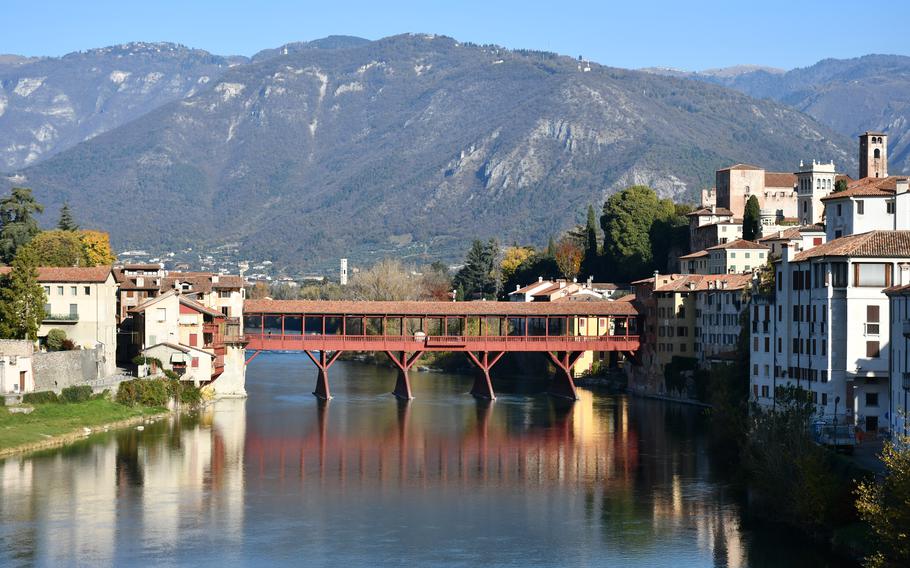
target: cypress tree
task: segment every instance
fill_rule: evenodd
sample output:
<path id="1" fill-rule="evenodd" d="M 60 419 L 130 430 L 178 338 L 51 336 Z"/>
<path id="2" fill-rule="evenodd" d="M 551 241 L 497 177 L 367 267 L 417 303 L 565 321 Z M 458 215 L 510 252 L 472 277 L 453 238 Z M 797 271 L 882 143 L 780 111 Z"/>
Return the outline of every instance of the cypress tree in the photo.
<path id="1" fill-rule="evenodd" d="M 760 208 L 756 195 L 751 195 L 747 202 L 744 211 L 742 231 L 743 235 L 743 239 L 752 241 L 758 238 L 760 229 Z"/>

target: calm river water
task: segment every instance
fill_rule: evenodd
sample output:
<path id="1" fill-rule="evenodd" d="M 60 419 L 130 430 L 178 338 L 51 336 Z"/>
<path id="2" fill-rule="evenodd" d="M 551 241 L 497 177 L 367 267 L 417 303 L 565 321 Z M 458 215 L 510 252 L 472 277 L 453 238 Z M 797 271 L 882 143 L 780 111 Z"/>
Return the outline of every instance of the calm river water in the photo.
<path id="1" fill-rule="evenodd" d="M 704 422 L 699 409 L 580 390 L 581 399 L 573 405 L 555 402 L 542 393 L 545 383 L 520 382 L 521 390 L 498 384 L 499 398 L 490 406 L 469 397 L 470 377 L 437 373 L 416 373 L 412 380 L 416 400 L 401 405 L 389 393 L 396 379 L 393 370 L 355 363 L 338 362 L 330 371 L 334 400 L 322 405 L 311 395 L 316 370 L 302 355 L 262 355 L 248 367 L 248 400 L 224 400 L 196 416 L 173 418 L 146 427 L 98 435 L 66 449 L 0 462 L 0 565 L 85 566 L 207 565 L 458 566 L 498 565 L 515 566 L 830 566 L 820 551 L 777 533 L 744 528 L 735 496 L 715 474 L 708 456 Z"/>

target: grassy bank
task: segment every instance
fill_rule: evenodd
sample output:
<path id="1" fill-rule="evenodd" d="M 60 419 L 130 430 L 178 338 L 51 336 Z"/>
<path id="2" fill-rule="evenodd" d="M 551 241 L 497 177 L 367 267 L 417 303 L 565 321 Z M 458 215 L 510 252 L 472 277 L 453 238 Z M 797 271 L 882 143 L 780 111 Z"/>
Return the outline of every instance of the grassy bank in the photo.
<path id="1" fill-rule="evenodd" d="M 104 399 L 98 399 L 78 403 L 62 404 L 40 404 L 34 405 L 35 410 L 29 414 L 12 414 L 6 407 L 0 407 L 0 452 L 18 447 L 32 444 L 74 432 L 86 427 L 92 428 L 133 418 L 164 413 L 166 409 L 158 407 L 129 407 Z"/>

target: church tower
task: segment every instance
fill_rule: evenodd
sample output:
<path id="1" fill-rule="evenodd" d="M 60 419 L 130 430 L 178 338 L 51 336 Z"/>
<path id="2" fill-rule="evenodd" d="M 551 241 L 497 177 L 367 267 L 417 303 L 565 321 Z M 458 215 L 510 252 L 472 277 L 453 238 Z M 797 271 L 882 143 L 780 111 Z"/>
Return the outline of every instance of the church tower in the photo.
<path id="1" fill-rule="evenodd" d="M 859 173 L 860 179 L 868 177 L 877 177 L 881 178 L 888 177 L 887 168 L 887 135 L 882 133 L 872 132 L 866 132 L 860 136 Z"/>

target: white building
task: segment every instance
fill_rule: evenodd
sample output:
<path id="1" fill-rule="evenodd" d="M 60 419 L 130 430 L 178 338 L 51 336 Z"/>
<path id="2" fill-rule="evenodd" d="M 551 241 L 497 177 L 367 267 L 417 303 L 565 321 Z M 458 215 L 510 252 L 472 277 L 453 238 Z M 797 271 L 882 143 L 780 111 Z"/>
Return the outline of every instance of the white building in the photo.
<path id="1" fill-rule="evenodd" d="M 774 387 L 792 383 L 809 391 L 820 415 L 849 420 L 863 430 L 875 432 L 889 424 L 889 349 L 890 343 L 889 302 L 884 290 L 894 284 L 899 265 L 910 261 L 910 231 L 885 231 L 879 230 L 837 239 L 797 254 L 785 247 L 780 261 L 776 266 L 774 299 L 764 302 L 757 298 L 751 309 L 759 315 L 752 330 L 753 361 L 752 376 L 753 394 L 759 403 L 768 406 L 773 405 Z M 766 376 L 765 365 L 771 373 Z"/>
<path id="2" fill-rule="evenodd" d="M 707 261 L 708 270 L 710 274 L 737 274 L 749 272 L 766 264 L 768 260 L 769 248 L 765 245 L 742 239 L 738 239 L 714 246 L 706 249 L 709 254 Z"/>
<path id="3" fill-rule="evenodd" d="M 800 252 L 822 244 L 827 240 L 824 225 L 809 225 L 807 226 L 797 226 L 778 230 L 760 238 L 758 242 L 770 248 L 770 259 L 779 259 L 784 245 L 788 246 L 792 252 Z"/>
<path id="4" fill-rule="evenodd" d="M 35 387 L 32 365 L 32 359 L 34 344 L 28 340 L 0 340 L 0 396 L 11 394 L 19 394 L 33 391 Z"/>
<path id="5" fill-rule="evenodd" d="M 910 381 L 910 264 L 904 263 L 899 266 L 899 275 L 898 285 L 891 288 L 886 291 L 890 301 L 890 335 L 891 343 L 889 352 L 890 360 L 889 365 L 891 378 L 890 385 L 890 402 L 889 409 L 891 432 L 907 435 L 910 431 Z"/>
<path id="6" fill-rule="evenodd" d="M 99 367 L 102 376 L 114 374 L 116 370 L 117 286 L 110 266 L 93 267 L 42 267 L 38 269 L 38 279 L 43 288 L 46 298 L 44 309 L 45 315 L 38 332 L 39 340 L 43 341 L 51 329 L 61 329 L 77 348 L 93 349 L 101 345 L 103 357 Z M 10 268 L 0 266 L 0 275 L 9 273 Z"/>

